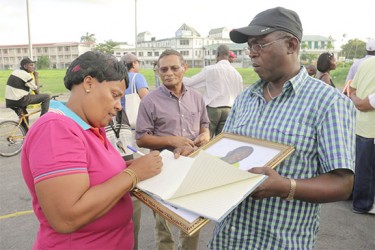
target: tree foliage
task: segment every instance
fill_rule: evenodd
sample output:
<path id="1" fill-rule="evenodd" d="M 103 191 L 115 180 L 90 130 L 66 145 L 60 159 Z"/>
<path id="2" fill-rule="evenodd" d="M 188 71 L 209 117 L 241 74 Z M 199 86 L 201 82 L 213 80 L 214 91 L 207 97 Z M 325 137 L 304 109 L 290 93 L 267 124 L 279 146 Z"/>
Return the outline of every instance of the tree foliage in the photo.
<path id="1" fill-rule="evenodd" d="M 95 34 L 91 34 L 88 32 L 86 32 L 86 34 L 82 36 L 81 37 L 80 41 L 83 42 L 94 42 L 96 41 Z"/>
<path id="2" fill-rule="evenodd" d="M 364 57 L 367 54 L 366 49 L 366 44 L 364 41 L 357 39 L 353 39 L 351 40 L 350 40 L 345 44 L 341 46 L 342 51 L 341 52 L 340 54 L 347 59 L 360 58 Z"/>
<path id="3" fill-rule="evenodd" d="M 43 69 L 50 68 L 51 63 L 49 57 L 47 56 L 39 56 L 36 65 L 37 63 L 37 68 L 39 69 Z"/>
<path id="4" fill-rule="evenodd" d="M 112 40 L 108 40 L 103 43 L 99 43 L 95 48 L 96 51 L 100 51 L 104 53 L 111 54 L 115 53 L 114 52 L 114 47 L 115 47 L 121 43 L 117 42 L 116 42 Z"/>

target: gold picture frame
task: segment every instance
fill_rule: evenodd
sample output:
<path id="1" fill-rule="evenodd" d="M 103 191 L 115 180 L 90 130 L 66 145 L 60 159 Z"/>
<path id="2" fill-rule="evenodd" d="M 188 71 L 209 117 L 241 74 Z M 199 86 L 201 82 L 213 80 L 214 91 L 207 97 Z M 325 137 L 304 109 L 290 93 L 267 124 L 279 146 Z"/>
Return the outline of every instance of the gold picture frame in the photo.
<path id="1" fill-rule="evenodd" d="M 176 226 L 185 233 L 190 236 L 191 236 L 197 232 L 211 220 L 202 217 L 198 217 L 197 219 L 192 222 L 188 221 L 181 216 L 171 210 L 166 206 L 162 203 L 156 200 L 152 197 L 146 193 L 136 188 L 132 192 L 133 195 L 150 208 L 168 221 Z"/>
<path id="2" fill-rule="evenodd" d="M 246 166 L 238 166 L 243 169 L 247 170 L 252 167 L 266 167 L 275 168 L 279 164 L 287 157 L 294 152 L 295 149 L 294 146 L 282 144 L 235 134 L 223 132 L 211 140 L 205 145 L 200 148 L 196 151 L 191 154 L 190 157 L 194 157 L 198 154 L 200 150 L 204 150 L 209 153 L 217 156 L 223 158 L 228 152 L 233 151 L 237 148 L 247 146 L 254 148 L 250 155 L 240 161 L 239 163 L 243 163 Z M 262 157 L 258 156 L 262 155 Z"/>
<path id="3" fill-rule="evenodd" d="M 294 151 L 294 147 L 293 146 L 242 136 L 229 133 L 222 133 L 208 142 L 208 143 L 191 154 L 190 157 L 194 157 L 198 155 L 199 151 L 203 150 L 207 152 L 223 159 L 230 152 L 232 152 L 239 148 L 246 148 L 247 154 L 242 156 L 243 159 L 235 163 L 240 168 L 246 170 L 249 164 L 257 167 L 264 166 L 274 168 Z M 155 199 L 146 193 L 136 188 L 132 192 L 132 194 L 158 214 L 176 226 L 181 230 L 190 236 L 194 234 L 198 231 L 210 221 L 208 218 L 198 217 L 194 221 L 190 222 L 167 207 L 167 205 Z M 257 157 L 257 155 L 261 155 L 263 157 Z M 250 152 L 248 148 L 252 148 Z M 241 166 L 242 163 L 245 166 Z"/>

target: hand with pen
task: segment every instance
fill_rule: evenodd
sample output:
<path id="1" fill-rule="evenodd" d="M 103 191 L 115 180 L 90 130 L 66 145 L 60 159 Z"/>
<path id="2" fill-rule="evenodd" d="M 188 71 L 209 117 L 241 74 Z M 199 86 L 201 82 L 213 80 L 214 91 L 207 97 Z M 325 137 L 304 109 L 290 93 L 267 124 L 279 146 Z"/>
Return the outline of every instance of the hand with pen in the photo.
<path id="1" fill-rule="evenodd" d="M 152 151 L 148 154 L 144 154 L 136 149 L 130 146 L 126 146 L 134 152 L 140 154 L 138 155 L 142 155 L 142 157 L 129 161 L 127 161 L 128 166 L 128 170 L 129 169 L 133 170 L 138 178 L 138 182 L 152 177 L 160 173 L 163 165 L 161 156 L 159 151 Z"/>

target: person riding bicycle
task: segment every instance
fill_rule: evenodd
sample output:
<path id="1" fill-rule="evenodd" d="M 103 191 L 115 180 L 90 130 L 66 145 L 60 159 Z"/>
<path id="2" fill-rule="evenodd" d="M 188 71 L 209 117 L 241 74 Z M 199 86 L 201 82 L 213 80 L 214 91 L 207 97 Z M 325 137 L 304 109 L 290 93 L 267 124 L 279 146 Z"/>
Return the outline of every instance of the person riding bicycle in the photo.
<path id="1" fill-rule="evenodd" d="M 24 115 L 28 113 L 26 107 L 31 104 L 37 104 L 41 103 L 41 115 L 47 112 L 49 108 L 49 102 L 50 96 L 47 94 L 39 94 L 39 79 L 38 72 L 35 71 L 35 61 L 33 61 L 29 58 L 23 58 L 20 63 L 20 69 L 14 70 L 8 79 L 6 87 L 5 92 L 6 107 L 12 109 L 16 112 L 18 116 Z M 30 90 L 34 91 L 35 95 L 30 93 Z"/>

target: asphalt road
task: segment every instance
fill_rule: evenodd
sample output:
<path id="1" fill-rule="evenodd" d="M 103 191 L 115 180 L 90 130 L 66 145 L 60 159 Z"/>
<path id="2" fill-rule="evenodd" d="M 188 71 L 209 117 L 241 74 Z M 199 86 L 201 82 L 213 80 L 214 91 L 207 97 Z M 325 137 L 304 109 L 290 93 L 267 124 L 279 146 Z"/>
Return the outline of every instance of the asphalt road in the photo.
<path id="1" fill-rule="evenodd" d="M 38 223 L 34 215 L 31 210 L 31 200 L 26 186 L 23 180 L 20 168 L 20 155 L 8 158 L 0 157 L 0 250 L 17 249 L 18 250 L 31 249 L 38 227 Z M 322 205 L 321 217 L 316 249 L 321 250 L 326 249 L 335 250 L 342 249 L 375 250 L 375 216 L 355 214 L 351 212 L 351 201 L 344 201 L 342 202 L 329 203 Z M 143 205 L 142 209 L 141 230 L 139 240 L 139 249 L 143 250 L 154 249 L 154 219 L 151 210 L 147 207 Z M 199 249 L 207 249 L 206 246 L 210 238 L 215 223 L 211 222 L 202 229 L 200 233 Z M 0 104 L 0 120 L 9 119 L 17 119 L 14 113 L 4 108 L 4 104 Z"/>

